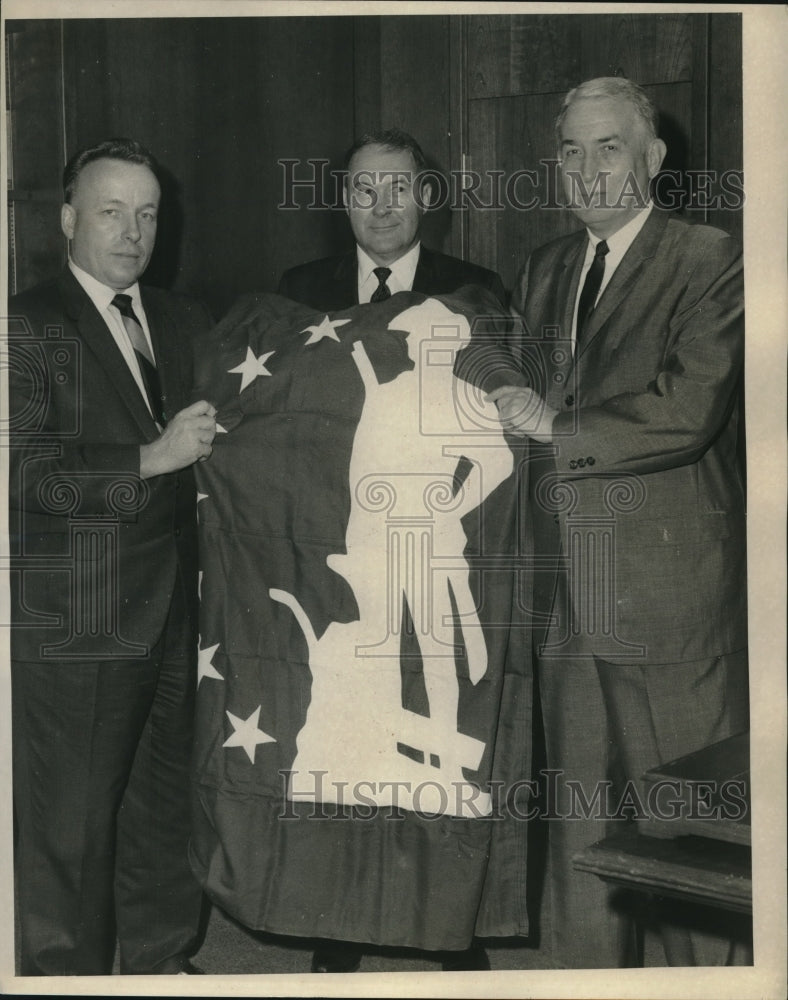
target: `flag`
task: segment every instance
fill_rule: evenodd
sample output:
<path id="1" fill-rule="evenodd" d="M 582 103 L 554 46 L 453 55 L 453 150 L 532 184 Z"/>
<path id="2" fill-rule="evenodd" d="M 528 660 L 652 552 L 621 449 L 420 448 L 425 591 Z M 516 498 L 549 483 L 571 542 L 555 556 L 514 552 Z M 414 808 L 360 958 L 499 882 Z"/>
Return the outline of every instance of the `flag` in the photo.
<path id="1" fill-rule="evenodd" d="M 531 667 L 518 552 L 518 456 L 503 437 L 495 407 L 452 372 L 476 320 L 499 309 L 486 291 L 470 287 L 442 297 L 404 291 L 385 301 L 325 315 L 272 294 L 244 297 L 197 350 L 197 397 L 212 401 L 218 409 L 213 455 L 197 469 L 201 557 L 193 865 L 210 899 L 249 928 L 278 933 L 437 950 L 466 948 L 474 936 L 527 934 L 525 906 L 526 810 L 531 720 Z"/>

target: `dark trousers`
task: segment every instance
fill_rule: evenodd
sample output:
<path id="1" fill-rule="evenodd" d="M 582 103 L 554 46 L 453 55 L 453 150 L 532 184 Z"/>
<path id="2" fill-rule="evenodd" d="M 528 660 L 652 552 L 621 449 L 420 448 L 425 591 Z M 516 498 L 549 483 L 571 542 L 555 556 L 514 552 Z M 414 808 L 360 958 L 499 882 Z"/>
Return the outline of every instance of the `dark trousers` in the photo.
<path id="1" fill-rule="evenodd" d="M 14 795 L 18 826 L 16 861 L 22 975 L 75 975 L 110 974 L 118 940 L 121 973 L 149 973 L 195 946 L 203 896 L 186 860 L 189 831 L 189 780 L 195 676 L 193 654 L 186 649 L 181 620 L 176 644 L 167 638 L 171 626 L 145 660 L 46 663 L 17 661 L 12 663 Z"/>

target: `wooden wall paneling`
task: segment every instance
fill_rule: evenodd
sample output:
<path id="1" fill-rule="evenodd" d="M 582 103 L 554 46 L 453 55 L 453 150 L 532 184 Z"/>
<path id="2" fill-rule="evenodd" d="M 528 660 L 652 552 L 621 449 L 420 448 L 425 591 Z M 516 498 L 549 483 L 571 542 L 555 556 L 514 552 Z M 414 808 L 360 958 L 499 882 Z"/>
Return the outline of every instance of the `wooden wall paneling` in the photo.
<path id="1" fill-rule="evenodd" d="M 62 118 L 62 93 L 57 69 L 61 61 L 60 21 L 28 21 L 7 24 L 11 62 L 9 68 L 13 165 L 14 189 L 18 191 L 56 191 L 60 189 L 60 175 L 63 163 Z"/>
<path id="2" fill-rule="evenodd" d="M 284 211 L 284 171 L 279 159 L 297 159 L 294 175 L 302 181 L 312 177 L 311 159 L 339 161 L 353 134 L 352 26 L 348 18 L 291 18 L 141 19 L 100 21 L 72 26 L 67 35 L 70 117 L 75 147 L 116 133 L 133 135 L 151 147 L 166 169 L 167 207 L 162 213 L 157 253 L 147 274 L 150 281 L 203 297 L 218 316 L 244 291 L 274 291 L 283 268 L 335 251 L 347 228 L 343 212 L 319 204 L 335 204 L 333 185 L 315 199 L 315 193 L 300 187 L 293 196 L 297 208 Z"/>
<path id="3" fill-rule="evenodd" d="M 64 161 L 63 142 L 63 100 L 60 80 L 61 50 L 60 22 L 55 20 L 6 21 L 8 45 L 8 105 L 9 203 L 9 292 L 20 291 L 55 273 L 66 261 L 66 245 L 60 229 L 60 209 L 62 202 L 61 176 Z"/>
<path id="4" fill-rule="evenodd" d="M 738 192 L 738 176 L 731 176 L 731 172 L 738 174 L 743 170 L 742 48 L 741 14 L 715 14 L 709 18 L 709 79 L 708 94 L 709 116 L 709 142 L 708 167 L 715 172 L 717 179 L 712 188 L 712 195 L 719 203 L 708 212 L 709 223 L 723 229 L 742 241 L 743 219 L 742 197 Z"/>
<path id="5" fill-rule="evenodd" d="M 709 141 L 708 95 L 709 81 L 708 77 L 709 45 L 708 27 L 709 19 L 708 15 L 697 15 L 692 18 L 693 40 L 693 54 L 692 85 L 689 103 L 691 118 L 691 134 L 687 159 L 683 169 L 689 171 L 704 171 L 708 165 Z M 685 183 L 689 196 L 686 217 L 695 221 L 706 222 L 708 212 L 702 207 L 699 211 L 693 202 L 694 185 L 690 174 L 686 175 Z"/>
<path id="6" fill-rule="evenodd" d="M 577 15 L 581 23 L 581 54 L 579 78 L 574 83 L 599 76 L 625 76 L 644 86 L 651 84 L 692 80 L 693 66 L 693 22 L 705 15 L 671 14 L 625 14 Z"/>
<path id="7" fill-rule="evenodd" d="M 381 59 L 381 123 L 384 128 L 398 126 L 412 134 L 422 147 L 430 167 L 445 172 L 461 165 L 451 163 L 450 60 L 449 17 L 432 15 L 414 16 L 385 16 L 380 19 Z M 451 213 L 448 203 L 441 208 L 427 213 L 423 227 L 424 243 L 435 249 L 448 251 L 451 245 Z"/>
<path id="8" fill-rule="evenodd" d="M 108 77 L 107 42 L 107 21 L 100 19 L 63 19 L 63 49 L 64 111 L 66 156 L 70 157 L 76 151 L 112 135 L 112 123 L 109 112 L 110 99 L 107 87 Z"/>
<path id="9" fill-rule="evenodd" d="M 145 281 L 186 291 L 194 291 L 181 273 L 185 261 L 187 270 L 199 238 L 194 227 L 194 206 L 200 202 L 195 166 L 199 158 L 198 97 L 195 84 L 199 21 L 195 19 L 126 19 L 65 21 L 65 73 L 68 109 L 66 135 L 69 156 L 78 149 L 117 135 L 136 139 L 152 150 L 162 168 L 162 201 L 156 247 Z"/>
<path id="10" fill-rule="evenodd" d="M 146 274 L 146 282 L 202 296 L 203 291 L 192 263 L 199 259 L 206 234 L 203 229 L 207 191 L 202 187 L 199 167 L 203 137 L 200 126 L 201 106 L 195 78 L 200 49 L 200 21 L 193 19 L 128 19 L 107 22 L 107 83 L 108 113 L 113 131 L 136 138 L 152 150 L 162 168 L 162 206 L 159 218 L 156 251 Z"/>
<path id="11" fill-rule="evenodd" d="M 468 51 L 469 97 L 473 99 L 566 91 L 577 82 L 580 74 L 581 35 L 585 18 L 574 15 L 491 15 L 468 17 Z"/>
<path id="12" fill-rule="evenodd" d="M 358 137 L 365 132 L 376 131 L 382 127 L 381 116 L 381 32 L 380 28 L 381 18 L 376 16 L 352 17 L 353 29 L 354 102 L 354 136 Z"/>
<path id="13" fill-rule="evenodd" d="M 468 48 L 466 35 L 469 18 L 455 16 L 449 18 L 449 69 L 450 73 L 449 88 L 449 161 L 452 169 L 465 169 L 468 128 Z M 467 212 L 451 209 L 450 253 L 454 256 L 470 260 L 468 218 Z M 452 197 L 450 188 L 448 197 Z"/>
<path id="14" fill-rule="evenodd" d="M 735 37 L 719 39 L 728 24 L 718 16 L 677 14 L 660 15 L 566 15 L 507 18 L 469 17 L 466 32 L 469 87 L 469 121 L 466 148 L 475 169 L 513 171 L 539 168 L 540 161 L 554 156 L 552 122 L 566 88 L 595 75 L 626 75 L 643 84 L 661 112 L 660 132 L 669 149 L 663 168 L 678 175 L 678 181 L 663 177 L 659 190 L 673 197 L 674 207 L 700 222 L 710 213 L 689 203 L 695 185 L 686 171 L 703 171 L 716 150 L 736 145 L 736 121 L 717 138 L 716 114 L 710 115 L 709 59 L 719 76 L 723 61 L 735 65 L 737 80 L 740 57 Z M 472 210 L 468 219 L 470 256 L 500 271 L 509 286 L 528 253 L 535 247 L 576 227 L 568 213 L 545 205 L 525 212 L 515 204 L 504 211 Z M 553 62 L 552 74 L 533 68 L 529 75 L 518 67 L 515 42 L 522 54 L 528 45 L 536 63 L 544 65 L 546 50 Z M 736 81 L 721 90 L 722 100 L 737 104 Z M 556 55 L 564 52 L 569 74 L 555 66 Z M 506 98 L 499 94 L 529 86 L 532 92 Z M 555 93 L 545 93 L 542 88 L 561 83 Z M 717 33 L 713 40 L 709 36 L 709 23 Z M 556 194 L 543 192 L 553 203 Z M 549 176 L 542 165 L 539 176 Z M 472 95 L 491 94 L 486 100 Z M 573 64 L 571 53 L 580 53 Z M 566 78 L 577 70 L 576 79 Z"/>
<path id="15" fill-rule="evenodd" d="M 67 260 L 67 244 L 60 227 L 60 211 L 63 199 L 54 195 L 50 197 L 29 196 L 12 197 L 9 191 L 9 202 L 11 207 L 9 233 L 9 272 L 8 289 L 10 294 L 24 290 L 58 273 Z"/>
<path id="16" fill-rule="evenodd" d="M 249 212 L 249 204 L 257 199 L 263 210 L 254 222 L 246 288 L 276 288 L 282 271 L 291 265 L 338 251 L 353 244 L 338 188 L 327 171 L 341 168 L 344 152 L 353 141 L 354 121 L 353 30 L 349 17 L 257 19 L 254 59 L 259 67 L 256 122 L 246 127 L 249 181 L 240 198 L 235 194 L 239 216 Z M 286 210 L 276 207 L 285 202 L 284 171 L 280 159 L 299 159 L 298 178 L 311 178 L 314 169 L 306 161 L 328 159 L 325 188 L 316 193 L 300 187 L 295 195 L 299 210 Z M 239 112 L 243 118 L 244 79 L 238 78 Z"/>
<path id="17" fill-rule="evenodd" d="M 674 211 L 689 218 L 689 203 L 692 193 L 692 186 L 688 178 L 687 170 L 695 169 L 693 163 L 699 163 L 698 169 L 702 169 L 703 159 L 703 132 L 698 136 L 698 116 L 693 111 L 694 83 L 688 81 L 648 85 L 643 87 L 659 111 L 659 135 L 667 145 L 667 151 L 662 167 L 662 176 L 655 180 L 653 189 L 655 198 L 660 207 Z M 698 147 L 700 147 L 700 161 L 698 161 Z"/>
<path id="18" fill-rule="evenodd" d="M 201 247 L 199 271 L 209 283 L 210 296 L 228 306 L 228 292 L 275 291 L 283 269 L 337 251 L 349 243 L 348 227 L 329 170 L 341 166 L 342 154 L 353 139 L 353 72 L 351 23 L 345 18 L 257 18 L 205 26 L 199 69 L 201 149 L 200 184 L 214 212 L 212 240 Z M 285 190 L 287 175 L 308 185 Z M 328 159 L 326 168 L 308 162 Z M 296 161 L 295 166 L 283 166 L 282 160 Z"/>
<path id="19" fill-rule="evenodd" d="M 485 175 L 492 170 L 503 171 L 501 199 L 503 209 L 478 209 L 469 212 L 470 257 L 479 263 L 498 270 L 507 289 L 511 289 L 516 276 L 529 254 L 540 245 L 577 227 L 570 214 L 560 207 L 561 194 L 556 188 L 555 149 L 553 137 L 553 124 L 558 102 L 554 96 L 547 100 L 542 94 L 517 97 L 470 101 L 469 145 L 472 150 L 472 167 Z M 484 193 L 485 203 L 490 204 L 491 184 Z M 531 176 L 521 175 L 522 171 L 535 172 L 535 184 Z M 511 194 L 507 196 L 506 183 L 512 184 Z"/>

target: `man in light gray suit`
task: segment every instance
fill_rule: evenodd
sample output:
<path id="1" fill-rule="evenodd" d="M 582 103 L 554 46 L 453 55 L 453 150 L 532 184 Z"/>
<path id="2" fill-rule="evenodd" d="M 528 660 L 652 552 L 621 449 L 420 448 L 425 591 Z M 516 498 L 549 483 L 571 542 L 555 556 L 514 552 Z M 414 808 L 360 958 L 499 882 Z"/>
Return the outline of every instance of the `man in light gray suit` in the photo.
<path id="1" fill-rule="evenodd" d="M 738 401 L 743 353 L 743 294 L 741 248 L 722 231 L 672 218 L 649 202 L 649 181 L 659 170 L 667 148 L 656 133 L 656 112 L 642 89 L 621 77 L 589 80 L 567 94 L 556 124 L 559 156 L 569 207 L 586 229 L 535 250 L 521 273 L 511 301 L 521 329 L 507 344 L 474 344 L 458 357 L 458 374 L 480 384 L 497 403 L 502 423 L 512 434 L 532 439 L 530 487 L 537 570 L 533 601 L 539 633 L 537 651 L 548 769 L 555 771 L 557 813 L 566 818 L 550 822 L 548 874 L 550 949 L 556 962 L 571 967 L 609 967 L 632 963 L 632 923 L 616 910 L 610 889 L 596 877 L 573 870 L 572 855 L 605 836 L 604 810 L 579 810 L 570 781 L 589 803 L 608 778 L 619 791 L 655 766 L 747 728 L 745 497 L 737 455 Z M 658 918 L 668 963 L 723 964 L 732 960 L 728 941 L 678 928 L 664 916 Z"/>

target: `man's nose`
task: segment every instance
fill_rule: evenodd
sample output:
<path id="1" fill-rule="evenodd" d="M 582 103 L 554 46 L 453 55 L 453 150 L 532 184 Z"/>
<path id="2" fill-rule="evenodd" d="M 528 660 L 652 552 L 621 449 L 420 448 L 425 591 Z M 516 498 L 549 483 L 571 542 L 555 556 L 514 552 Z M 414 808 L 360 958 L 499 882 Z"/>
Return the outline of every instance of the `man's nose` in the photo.
<path id="1" fill-rule="evenodd" d="M 373 208 L 373 214 L 377 217 L 382 217 L 388 215 L 392 211 L 391 200 L 391 194 L 378 193 Z"/>
<path id="2" fill-rule="evenodd" d="M 597 176 L 599 165 L 597 156 L 593 153 L 589 153 L 583 156 L 581 166 L 581 176 L 585 182 L 591 181 Z"/>
<path id="3" fill-rule="evenodd" d="M 124 220 L 124 228 L 123 235 L 128 239 L 134 242 L 139 241 L 141 234 L 140 226 L 135 214 L 130 214 Z"/>

